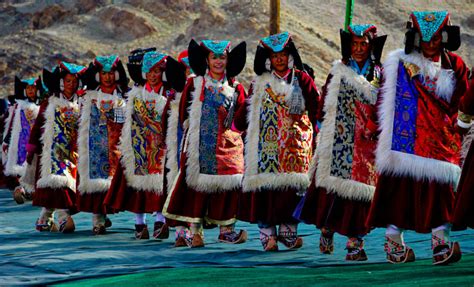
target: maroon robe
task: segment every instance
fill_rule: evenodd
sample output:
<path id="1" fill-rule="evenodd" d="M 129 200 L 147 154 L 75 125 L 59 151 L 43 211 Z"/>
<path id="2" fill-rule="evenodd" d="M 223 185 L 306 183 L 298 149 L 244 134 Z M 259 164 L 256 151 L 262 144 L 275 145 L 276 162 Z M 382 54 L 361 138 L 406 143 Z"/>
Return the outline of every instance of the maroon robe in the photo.
<path id="1" fill-rule="evenodd" d="M 238 213 L 238 219 L 244 221 L 252 223 L 259 223 L 272 226 L 284 223 L 291 223 L 296 221 L 293 217 L 293 213 L 301 198 L 298 193 L 302 191 L 295 188 L 289 188 L 284 187 L 280 188 L 262 188 L 258 190 L 242 193 Z M 298 70 L 294 70 L 305 101 L 305 105 L 309 119 L 314 129 L 313 137 L 315 138 L 316 132 L 316 123 L 319 110 L 319 106 L 318 102 L 320 94 L 314 82 L 309 75 L 304 72 Z M 235 127 L 242 131 L 246 131 L 249 125 L 247 118 L 248 108 L 239 109 L 234 121 Z M 249 91 L 249 99 L 247 102 L 251 99 L 253 92 L 253 86 Z M 289 82 L 293 76 L 291 73 L 288 78 Z"/>
<path id="2" fill-rule="evenodd" d="M 327 228 L 342 235 L 352 237 L 362 236 L 366 235 L 370 230 L 365 225 L 371 202 L 366 200 L 355 200 L 344 198 L 335 193 L 329 191 L 323 187 L 316 187 L 316 176 L 314 175 L 310 186 L 304 198 L 300 204 L 301 210 L 295 210 L 295 217 L 308 224 L 314 224 L 318 229 Z M 331 82 L 332 74 L 329 74 L 325 84 L 322 89 L 322 96 L 319 105 L 318 119 L 324 124 L 323 120 L 324 114 L 323 109 L 326 97 L 328 93 L 328 87 Z M 366 127 L 375 135 L 377 131 L 377 123 L 376 106 L 367 114 L 369 119 Z"/>
<path id="3" fill-rule="evenodd" d="M 186 179 L 188 159 L 188 154 L 184 151 L 185 147 L 182 147 L 182 151 L 180 159 L 180 171 L 167 201 L 165 216 L 168 218 L 184 222 L 202 222 L 203 219 L 211 223 L 222 225 L 228 225 L 235 222 L 238 208 L 239 198 L 241 191 L 240 189 L 221 191 L 207 192 L 199 191 L 189 186 Z M 193 99 L 192 93 L 195 89 L 194 84 L 194 78 L 190 78 L 187 83 L 183 91 L 180 103 L 179 121 L 182 126 L 189 117 L 189 108 Z M 245 102 L 246 94 L 244 88 L 241 84 L 237 84 L 234 89 L 238 94 L 236 105 L 236 111 L 245 106 Z M 231 148 L 227 146 L 221 146 L 225 141 L 219 143 L 219 148 Z M 184 137 L 190 137 L 189 132 L 185 133 Z M 231 165 L 228 169 L 232 172 L 233 167 Z M 224 127 L 219 123 L 219 130 Z M 188 142 L 184 138 L 183 143 Z M 230 80 L 233 85 L 234 80 Z M 223 169 L 227 168 L 224 165 Z"/>
<path id="4" fill-rule="evenodd" d="M 402 229 L 413 230 L 420 233 L 430 233 L 432 229 L 447 223 L 451 222 L 455 198 L 453 185 L 448 183 L 442 183 L 438 181 L 418 180 L 409 176 L 394 176 L 383 173 L 379 176 L 374 197 L 368 217 L 367 222 L 368 227 L 387 227 L 387 225 L 392 224 Z M 468 84 L 468 70 L 462 58 L 451 52 L 446 52 L 441 55 L 441 64 L 444 69 L 453 69 L 456 81 L 456 85 L 450 103 L 446 102 L 449 107 L 446 111 L 446 115 L 452 119 L 457 117 L 458 106 L 461 99 L 466 92 Z"/>

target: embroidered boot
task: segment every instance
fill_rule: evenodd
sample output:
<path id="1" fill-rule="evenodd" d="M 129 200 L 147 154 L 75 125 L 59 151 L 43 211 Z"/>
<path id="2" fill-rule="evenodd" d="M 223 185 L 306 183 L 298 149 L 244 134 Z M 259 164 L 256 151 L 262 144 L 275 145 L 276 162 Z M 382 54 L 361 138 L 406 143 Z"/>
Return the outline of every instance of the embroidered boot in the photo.
<path id="1" fill-rule="evenodd" d="M 192 234 L 191 248 L 195 248 L 204 247 L 204 237 L 203 233 L 202 224 L 198 223 L 191 223 L 190 229 Z"/>
<path id="2" fill-rule="evenodd" d="M 321 253 L 324 254 L 332 254 L 334 250 L 334 242 L 333 240 L 334 236 L 334 232 L 330 231 L 328 228 L 324 227 L 321 230 L 320 240 L 319 247 Z"/>
<path id="3" fill-rule="evenodd" d="M 245 230 L 241 230 L 237 233 L 235 230 L 235 227 L 233 223 L 232 225 L 224 226 L 220 226 L 220 233 L 218 239 L 221 242 L 233 244 L 237 244 L 244 243 L 247 239 L 247 233 Z"/>
<path id="4" fill-rule="evenodd" d="M 153 237 L 156 239 L 165 239 L 169 238 L 169 228 L 167 224 L 163 222 L 157 221 L 154 224 L 154 228 Z"/>
<path id="5" fill-rule="evenodd" d="M 295 224 L 281 224 L 279 229 L 278 240 L 278 241 L 282 243 L 289 249 L 298 249 L 302 247 L 303 245 L 303 240 L 302 238 L 297 236 L 297 225 Z"/>
<path id="6" fill-rule="evenodd" d="M 276 233 L 276 227 L 272 226 L 274 227 L 264 228 L 260 228 L 260 240 L 262 244 L 264 251 L 273 252 L 278 250 L 277 238 Z"/>
<path id="7" fill-rule="evenodd" d="M 40 216 L 37 220 L 35 224 L 35 227 L 37 231 L 44 232 L 46 231 L 51 232 L 55 232 L 59 231 L 57 226 L 54 222 L 54 217 L 53 215 L 54 209 L 48 209 L 43 207 L 41 211 Z"/>
<path id="8" fill-rule="evenodd" d="M 16 186 L 13 192 L 13 198 L 17 204 L 25 204 L 23 203 L 27 200 L 25 194 L 26 196 L 26 193 L 22 186 Z"/>
<path id="9" fill-rule="evenodd" d="M 185 246 L 191 247 L 192 245 L 192 236 L 191 232 L 187 227 L 183 226 L 178 226 L 176 227 L 175 240 L 175 247 L 187 247 Z"/>
<path id="10" fill-rule="evenodd" d="M 146 224 L 135 224 L 135 239 L 149 239 L 149 232 Z"/>
<path id="11" fill-rule="evenodd" d="M 106 233 L 105 221 L 105 217 L 106 218 L 104 214 L 93 214 L 93 227 L 92 231 L 94 235 L 102 235 Z"/>
<path id="12" fill-rule="evenodd" d="M 58 210 L 57 211 L 57 216 L 59 224 L 59 232 L 66 233 L 71 233 L 75 231 L 75 225 L 73 220 L 68 209 L 60 209 Z"/>
<path id="13" fill-rule="evenodd" d="M 462 255 L 459 244 L 458 242 L 450 242 L 449 236 L 450 226 L 446 225 L 443 225 L 439 227 L 432 230 L 432 239 L 433 261 L 433 265 L 446 265 L 452 263 L 458 262 L 461 258 Z"/>
<path id="14" fill-rule="evenodd" d="M 347 240 L 346 246 L 347 252 L 346 256 L 346 260 L 349 261 L 365 261 L 368 259 L 364 249 L 363 246 L 364 246 L 364 242 L 362 238 L 352 237 Z"/>
<path id="15" fill-rule="evenodd" d="M 403 237 L 401 230 L 396 227 L 392 225 L 387 228 L 386 235 L 386 241 L 384 245 L 384 249 L 386 253 L 386 257 L 388 262 L 394 264 L 406 263 L 415 261 L 415 255 L 413 250 L 409 247 L 404 244 Z"/>

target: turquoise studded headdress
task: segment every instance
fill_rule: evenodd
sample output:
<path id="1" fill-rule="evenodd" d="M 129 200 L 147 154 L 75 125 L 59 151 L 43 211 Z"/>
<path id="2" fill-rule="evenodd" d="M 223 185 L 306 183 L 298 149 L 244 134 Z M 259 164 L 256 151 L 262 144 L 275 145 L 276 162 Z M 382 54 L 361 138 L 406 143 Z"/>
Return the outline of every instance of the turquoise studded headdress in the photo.
<path id="1" fill-rule="evenodd" d="M 245 65 L 246 57 L 246 43 L 244 42 L 239 43 L 238 45 L 231 49 L 231 42 L 227 40 L 220 41 L 212 40 L 203 40 L 199 45 L 193 38 L 190 42 L 187 50 L 188 54 L 189 65 L 196 75 L 200 76 L 204 76 L 208 68 L 207 57 L 211 52 L 219 56 L 224 54 L 228 55 L 226 67 L 226 78 L 232 78 L 236 76 L 241 72 Z M 182 58 L 185 58 L 183 53 Z"/>
<path id="2" fill-rule="evenodd" d="M 102 56 L 97 56 L 89 66 L 86 72 L 86 75 L 84 79 L 87 88 L 92 90 L 97 88 L 100 84 L 100 79 L 99 72 L 115 72 L 115 80 L 118 85 L 118 89 L 124 94 L 128 89 L 128 84 L 129 80 L 126 73 L 122 63 L 118 55 L 112 54 L 114 55 Z"/>
<path id="3" fill-rule="evenodd" d="M 411 14 L 411 18 L 415 26 L 421 34 L 421 39 L 425 42 L 429 42 L 434 35 L 444 27 L 449 19 L 449 13 L 446 11 L 416 11 Z"/>
<path id="4" fill-rule="evenodd" d="M 279 52 L 283 51 L 286 46 L 290 40 L 291 38 L 289 33 L 287 32 L 282 32 L 284 33 L 275 34 L 261 39 L 260 42 L 262 45 L 276 53 Z"/>
<path id="5" fill-rule="evenodd" d="M 106 72 L 109 72 L 116 69 L 117 64 L 120 60 L 118 56 L 116 55 L 110 55 L 108 56 L 97 56 L 94 60 L 94 65 L 98 66 L 99 70 Z"/>
<path id="6" fill-rule="evenodd" d="M 368 35 L 370 33 L 376 34 L 377 33 L 377 29 L 375 25 L 371 24 L 362 24 L 358 25 L 350 25 L 348 28 L 348 29 L 354 36 L 363 37 L 364 35 Z M 370 38 L 374 37 L 372 36 L 368 37 Z"/>
<path id="7" fill-rule="evenodd" d="M 230 48 L 231 42 L 227 40 L 220 41 L 214 40 L 202 40 L 201 45 L 205 48 L 211 52 L 213 52 L 216 56 L 220 56 L 224 54 L 226 51 L 228 52 Z"/>
<path id="8" fill-rule="evenodd" d="M 34 85 L 36 86 L 36 84 L 38 80 L 38 78 L 31 78 L 27 79 L 22 79 L 21 81 L 27 85 L 31 86 Z"/>
<path id="9" fill-rule="evenodd" d="M 84 73 L 87 69 L 87 67 L 80 65 L 79 65 L 62 61 L 59 64 L 59 68 L 62 73 L 66 74 L 71 74 L 75 75 Z"/>
<path id="10" fill-rule="evenodd" d="M 405 53 L 409 55 L 413 49 L 417 50 L 421 50 L 421 42 L 430 42 L 435 35 L 441 35 L 442 39 L 442 47 L 447 50 L 454 51 L 458 49 L 461 43 L 460 36 L 460 30 L 459 26 L 450 25 L 450 14 L 446 11 L 414 11 L 410 16 L 410 20 L 407 24 L 407 31 L 405 34 Z"/>
<path id="11" fill-rule="evenodd" d="M 168 55 L 154 51 L 150 52 L 148 52 L 144 55 L 141 69 L 143 74 L 148 73 L 151 69 L 157 65 L 162 65 L 164 69 L 166 61 L 166 59 Z"/>
<path id="12" fill-rule="evenodd" d="M 386 40 L 387 35 L 377 36 L 377 27 L 373 24 L 354 24 L 348 26 L 348 32 L 342 29 L 340 30 L 341 44 L 341 49 L 342 59 L 346 62 L 351 58 L 352 54 L 352 40 L 353 36 L 362 37 L 367 36 L 368 39 L 371 45 L 371 60 L 377 62 L 375 63 L 380 63 L 380 59 L 382 55 L 383 48 Z"/>
<path id="13" fill-rule="evenodd" d="M 270 72 L 271 67 L 269 59 L 271 52 L 276 53 L 286 50 L 290 54 L 289 67 L 290 69 L 294 67 L 300 70 L 304 70 L 303 64 L 300 57 L 297 49 L 292 39 L 291 35 L 287 32 L 282 32 L 282 33 L 271 35 L 267 37 L 261 38 L 259 42 L 254 60 L 254 71 L 257 75 L 261 75 L 265 72 Z M 293 63 L 291 67 L 291 62 Z"/>

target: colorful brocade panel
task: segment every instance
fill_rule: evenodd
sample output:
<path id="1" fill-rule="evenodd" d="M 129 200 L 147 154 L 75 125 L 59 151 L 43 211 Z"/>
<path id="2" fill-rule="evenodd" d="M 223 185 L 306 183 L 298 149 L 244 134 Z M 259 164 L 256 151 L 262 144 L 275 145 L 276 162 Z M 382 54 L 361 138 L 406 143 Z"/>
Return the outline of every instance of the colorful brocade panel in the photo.
<path id="1" fill-rule="evenodd" d="M 401 60 L 398 67 L 397 89 L 396 92 L 392 142 L 391 150 L 416 155 L 425 158 L 439 160 L 459 165 L 460 161 L 461 140 L 459 135 L 453 129 L 455 119 L 451 119 L 447 114 L 449 106 L 446 101 L 435 94 L 436 86 L 436 79 L 421 79 L 421 77 L 416 75 L 412 76 L 413 64 L 405 65 Z"/>
<path id="2" fill-rule="evenodd" d="M 30 109 L 20 109 L 20 118 L 21 128 L 18 140 L 17 160 L 16 164 L 21 165 L 25 163 L 27 153 L 26 148 L 26 144 L 27 146 L 31 130 L 31 129 L 35 121 L 37 113 Z"/>
<path id="3" fill-rule="evenodd" d="M 333 142 L 331 167 L 330 171 L 330 175 L 338 178 L 352 180 L 369 185 L 375 186 L 376 182 L 375 157 L 376 141 L 366 136 L 366 132 L 367 122 L 374 111 L 375 97 L 372 103 L 343 79 L 341 79 L 339 89 L 335 122 L 335 130 Z"/>
<path id="4" fill-rule="evenodd" d="M 133 109 L 131 131 L 132 144 L 135 162 L 134 174 L 139 175 L 158 174 L 163 172 L 164 162 L 164 156 L 166 152 L 161 123 L 163 110 L 167 100 L 161 96 L 156 99 L 150 100 L 144 100 L 137 98 L 133 98 Z"/>
<path id="5" fill-rule="evenodd" d="M 260 120 L 258 148 L 258 173 L 304 173 L 308 171 L 309 166 L 312 155 L 313 128 L 306 111 L 303 115 L 290 115 L 288 107 L 284 104 L 284 97 L 278 97 L 272 98 L 267 92 L 262 99 L 260 111 Z"/>
<path id="6" fill-rule="evenodd" d="M 52 143 L 51 150 L 51 174 L 56 175 L 70 177 L 75 179 L 77 171 L 77 137 L 79 113 L 79 109 L 76 107 L 61 106 L 57 105 L 55 109 L 54 114 L 54 122 Z"/>
<path id="7" fill-rule="evenodd" d="M 113 100 L 92 100 L 90 115 L 89 136 L 89 175 L 90 179 L 107 179 L 114 174 L 119 158 L 119 153 L 117 150 L 117 146 L 119 139 L 121 129 L 121 125 L 114 122 L 115 117 L 114 102 Z"/>
<path id="8" fill-rule="evenodd" d="M 200 132 L 199 143 L 199 159 L 200 173 L 211 175 L 230 175 L 243 173 L 244 169 L 243 142 L 240 134 L 224 127 L 224 122 L 228 113 L 228 109 L 233 99 L 224 95 L 220 89 L 213 86 L 207 86 L 204 90 L 204 95 L 201 108 L 201 116 L 199 134 Z"/>

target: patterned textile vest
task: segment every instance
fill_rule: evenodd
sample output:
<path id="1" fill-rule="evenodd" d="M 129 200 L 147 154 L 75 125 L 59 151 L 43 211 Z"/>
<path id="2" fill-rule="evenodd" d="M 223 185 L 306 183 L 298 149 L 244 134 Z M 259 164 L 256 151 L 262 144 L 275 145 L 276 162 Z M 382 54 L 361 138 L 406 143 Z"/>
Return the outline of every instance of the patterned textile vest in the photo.
<path id="1" fill-rule="evenodd" d="M 4 173 L 8 176 L 21 176 L 24 174 L 26 166 L 26 155 L 27 153 L 26 148 L 29 138 L 31 129 L 39 112 L 39 106 L 33 103 L 21 100 L 18 100 L 14 112 L 11 125 L 11 137 L 7 154 L 7 158 Z"/>
<path id="2" fill-rule="evenodd" d="M 333 66 L 330 72 L 332 76 L 328 87 L 324 105 L 325 114 L 315 155 L 313 159 L 316 169 L 316 186 L 325 188 L 329 192 L 333 192 L 346 199 L 368 201 L 372 199 L 374 194 L 376 181 L 375 164 L 376 139 L 371 137 L 367 127 L 370 120 L 376 112 L 378 85 L 374 86 L 348 66 L 344 65 L 341 61 L 337 61 Z M 375 73 L 375 79 L 374 83 L 378 83 L 378 77 L 381 73 Z"/>
<path id="3" fill-rule="evenodd" d="M 227 79 L 222 83 L 217 83 L 208 76 L 194 78 L 194 88 L 189 116 L 189 128 L 186 146 L 187 164 L 186 180 L 189 186 L 201 192 L 212 192 L 233 190 L 240 187 L 244 168 L 243 151 L 243 142 L 240 134 L 225 127 L 224 123 L 232 104 L 238 96 L 235 92 L 235 88 L 228 85 Z"/>
<path id="4" fill-rule="evenodd" d="M 304 105 L 304 100 L 298 79 L 293 71 L 293 77 L 291 83 L 289 84 L 273 75 L 268 73 L 256 77 L 254 85 L 254 91 L 251 96 L 249 109 L 247 137 L 245 156 L 246 168 L 243 183 L 243 192 L 255 191 L 263 188 L 279 190 L 289 188 L 293 188 L 301 191 L 306 190 L 310 182 L 307 174 L 312 156 L 313 136 L 313 128 Z M 290 114 L 289 104 L 300 98 L 303 113 L 299 115 Z"/>
<path id="5" fill-rule="evenodd" d="M 403 50 L 396 50 L 390 54 L 384 65 L 385 79 L 382 97 L 381 115 L 382 130 L 377 150 L 377 168 L 381 173 L 398 176 L 407 176 L 420 180 L 428 180 L 457 185 L 461 171 L 460 163 L 461 138 L 454 128 L 456 116 L 450 114 L 451 106 L 451 98 L 456 84 L 453 71 L 441 68 L 441 64 L 432 62 L 415 52 L 406 55 Z"/>
<path id="6" fill-rule="evenodd" d="M 164 142 L 164 132 L 162 129 L 162 116 L 168 97 L 172 96 L 171 93 L 175 93 L 174 90 L 168 90 L 162 93 L 148 92 L 145 88 L 139 87 L 135 87 L 128 95 L 128 100 L 125 115 L 125 123 L 123 127 L 122 132 L 119 149 L 122 155 L 121 161 L 127 181 L 128 185 L 136 189 L 157 192 L 162 194 L 164 165 L 166 150 Z"/>
<path id="7" fill-rule="evenodd" d="M 124 120 L 124 112 L 125 102 L 114 90 L 114 95 L 102 93 L 101 91 L 91 91 L 87 93 L 82 104 L 78 138 L 79 146 L 78 145 L 79 157 L 78 170 L 80 176 L 78 190 L 82 193 L 88 193 L 105 192 L 109 189 L 112 177 L 115 172 L 120 156 L 118 149 L 118 143 Z"/>
<path id="8" fill-rule="evenodd" d="M 74 191 L 76 190 L 77 158 L 78 158 L 77 147 L 77 134 L 79 118 L 79 106 L 76 99 L 71 101 L 53 96 L 48 101 L 48 105 L 45 111 L 45 121 L 44 130 L 41 139 L 43 145 L 40 163 L 40 176 L 36 187 L 43 188 L 69 188 Z"/>

